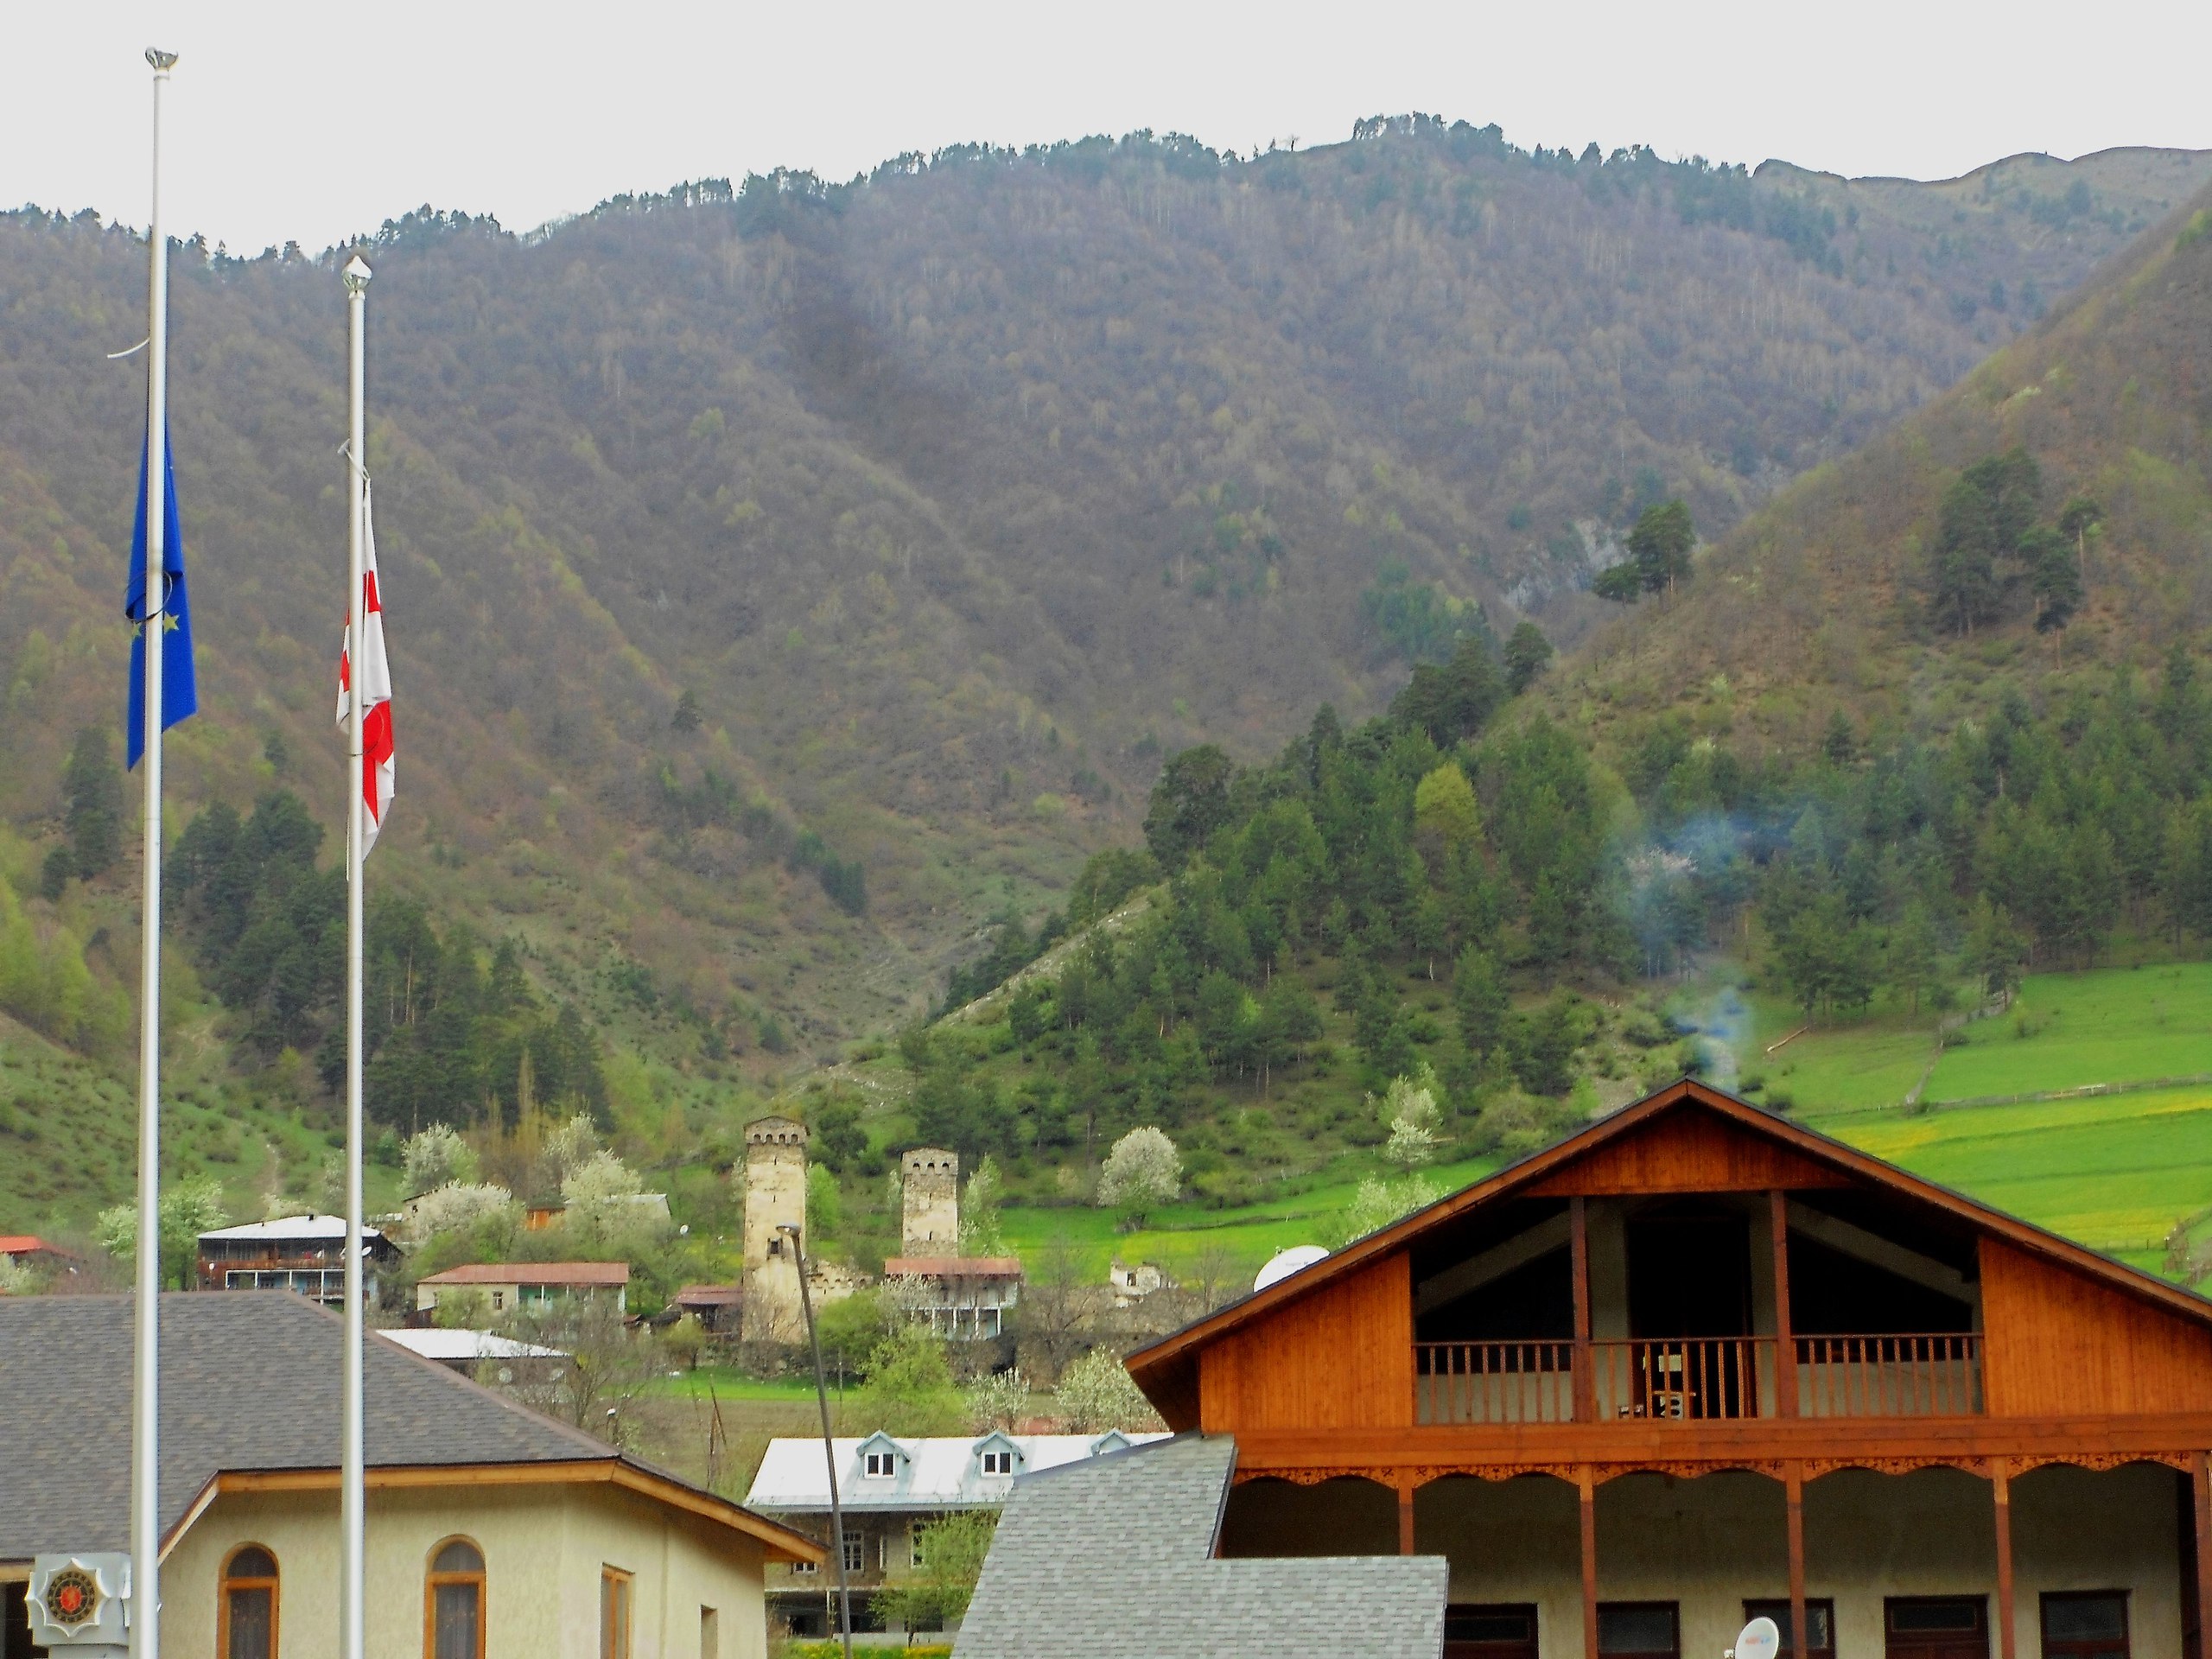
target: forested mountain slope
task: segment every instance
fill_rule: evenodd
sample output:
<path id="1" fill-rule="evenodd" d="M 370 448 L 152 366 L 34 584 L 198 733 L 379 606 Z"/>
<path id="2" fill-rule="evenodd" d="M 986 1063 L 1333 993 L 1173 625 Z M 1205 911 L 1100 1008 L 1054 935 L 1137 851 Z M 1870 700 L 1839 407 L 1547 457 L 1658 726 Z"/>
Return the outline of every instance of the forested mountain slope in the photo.
<path id="1" fill-rule="evenodd" d="M 1839 713 L 1879 741 L 1942 732 L 1989 715 L 2000 690 L 2036 693 L 2054 709 L 2081 689 L 2109 684 L 2114 668 L 2151 669 L 2175 651 L 2202 652 L 2212 613 L 2212 191 L 2185 204 L 2038 327 L 1994 354 L 1945 396 L 1840 462 L 1817 468 L 1700 556 L 1694 578 L 1670 598 L 1649 597 L 1596 636 L 1574 669 L 1554 680 L 1554 703 L 1624 751 L 1660 731 L 1728 733 L 1739 753 L 1811 749 Z"/>
<path id="2" fill-rule="evenodd" d="M 1564 638 L 1598 607 L 1578 589 L 1640 505 L 1681 493 L 1709 532 L 1927 400 L 2204 178 L 2204 156 L 2121 150 L 2068 164 L 2022 157 L 1937 187 L 1511 149 L 1494 131 L 1413 118 L 1366 124 L 1353 143 L 1238 162 L 1171 137 L 903 158 L 847 187 L 793 175 L 623 201 L 527 238 L 462 216 L 413 215 L 375 243 L 372 462 L 398 698 L 401 799 L 376 872 L 450 925 L 517 940 L 541 989 L 691 1065 L 885 1026 L 926 1001 L 984 913 L 1054 891 L 1141 797 L 1160 755 L 1203 736 L 1269 752 L 1325 699 L 1363 715 L 1490 611 L 1533 610 Z M 340 594 L 343 317 L 334 256 L 237 259 L 194 245 L 175 275 L 173 422 L 199 627 L 203 713 L 173 745 L 175 812 L 288 786 L 335 823 L 330 664 Z M 116 615 L 143 396 L 137 367 L 103 360 L 141 332 L 143 250 L 122 231 L 27 211 L 0 220 L 0 794 L 29 938 L 99 987 L 128 982 L 129 858 L 41 899 L 36 873 L 60 832 L 62 760 L 78 728 L 113 721 L 127 641 Z"/>

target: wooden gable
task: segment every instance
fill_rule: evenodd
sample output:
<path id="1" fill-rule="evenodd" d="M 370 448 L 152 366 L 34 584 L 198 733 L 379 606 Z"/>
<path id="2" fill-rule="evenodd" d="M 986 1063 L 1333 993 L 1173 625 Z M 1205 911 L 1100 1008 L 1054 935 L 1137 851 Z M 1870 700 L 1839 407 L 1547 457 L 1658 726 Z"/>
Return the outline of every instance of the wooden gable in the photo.
<path id="1" fill-rule="evenodd" d="M 1984 1420 L 2212 1412 L 2212 1311 L 2201 1298 L 1688 1078 L 1129 1357 L 1129 1370 L 1174 1429 L 1396 1431 L 1413 1427 L 1412 1249 L 1424 1237 L 1502 1200 L 1855 1188 L 1934 1212 L 1976 1236 L 1985 1358 Z"/>
<path id="2" fill-rule="evenodd" d="M 1985 1344 L 1986 1409 L 1993 1416 L 2100 1415 L 2212 1410 L 2212 1328 L 2013 1244 L 1985 1235 L 1979 1248 Z"/>
<path id="3" fill-rule="evenodd" d="M 1673 1109 L 1654 1116 L 1626 1134 L 1600 1142 L 1522 1189 L 1527 1194 L 1543 1197 L 1599 1196 L 1808 1189 L 1848 1185 L 1849 1177 L 1766 1135 L 1753 1133 L 1687 1099 Z"/>

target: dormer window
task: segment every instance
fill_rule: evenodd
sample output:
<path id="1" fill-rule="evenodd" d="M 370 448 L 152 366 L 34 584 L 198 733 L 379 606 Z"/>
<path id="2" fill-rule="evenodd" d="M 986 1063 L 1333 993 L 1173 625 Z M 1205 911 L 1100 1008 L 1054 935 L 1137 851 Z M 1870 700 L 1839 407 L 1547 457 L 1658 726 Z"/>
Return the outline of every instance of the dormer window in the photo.
<path id="1" fill-rule="evenodd" d="M 864 1454 L 863 1475 L 869 1478 L 890 1478 L 895 1475 L 895 1452 L 886 1451 L 869 1451 Z"/>
<path id="2" fill-rule="evenodd" d="M 986 1476 L 1007 1476 L 1013 1473 L 1013 1452 L 1004 1449 L 989 1449 L 981 1452 L 981 1472 Z"/>

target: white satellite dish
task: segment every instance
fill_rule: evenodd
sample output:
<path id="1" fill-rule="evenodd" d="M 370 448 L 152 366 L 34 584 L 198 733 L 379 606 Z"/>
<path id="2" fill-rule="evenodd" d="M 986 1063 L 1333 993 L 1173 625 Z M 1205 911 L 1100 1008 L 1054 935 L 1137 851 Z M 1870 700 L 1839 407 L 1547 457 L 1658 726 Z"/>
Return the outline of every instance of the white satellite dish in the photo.
<path id="1" fill-rule="evenodd" d="M 1777 1659 L 1781 1645 L 1781 1637 L 1777 1625 L 1772 1618 L 1762 1616 L 1752 1619 L 1742 1629 L 1733 1649 L 1735 1659 Z"/>
<path id="2" fill-rule="evenodd" d="M 1330 1252 L 1322 1247 L 1306 1245 L 1287 1249 L 1278 1253 L 1263 1266 L 1255 1278 L 1253 1287 L 1255 1294 L 1327 1257 Z"/>

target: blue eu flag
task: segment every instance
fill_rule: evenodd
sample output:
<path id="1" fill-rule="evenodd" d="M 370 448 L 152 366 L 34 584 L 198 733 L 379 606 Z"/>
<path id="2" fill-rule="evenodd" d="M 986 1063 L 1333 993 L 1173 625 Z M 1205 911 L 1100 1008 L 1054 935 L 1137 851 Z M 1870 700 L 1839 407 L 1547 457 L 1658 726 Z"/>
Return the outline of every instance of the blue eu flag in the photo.
<path id="1" fill-rule="evenodd" d="M 191 620 L 186 585 L 172 451 L 164 444 L 162 585 L 154 602 L 163 632 L 162 645 L 162 725 L 164 731 L 197 711 Z M 144 749 L 145 623 L 148 613 L 147 457 L 143 454 L 125 604 L 126 616 L 134 623 L 126 724 L 127 766 L 135 768 Z"/>

